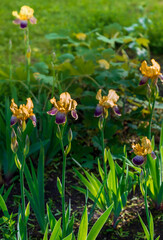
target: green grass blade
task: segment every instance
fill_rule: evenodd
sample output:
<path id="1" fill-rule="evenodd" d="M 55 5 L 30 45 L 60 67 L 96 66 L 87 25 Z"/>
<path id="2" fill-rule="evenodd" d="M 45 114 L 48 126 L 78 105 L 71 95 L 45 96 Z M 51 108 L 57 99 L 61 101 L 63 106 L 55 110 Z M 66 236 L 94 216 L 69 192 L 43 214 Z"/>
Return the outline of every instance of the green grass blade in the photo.
<path id="1" fill-rule="evenodd" d="M 1 194 L 0 197 L 0 207 L 2 210 L 5 217 L 10 218 L 10 217 L 7 207 L 3 198 Z"/>
<path id="2" fill-rule="evenodd" d="M 147 239 L 148 240 L 150 240 L 150 235 L 148 230 L 141 217 L 139 216 L 141 215 L 138 215 L 142 226 Z"/>
<path id="3" fill-rule="evenodd" d="M 56 240 L 57 239 L 59 235 L 61 222 L 61 218 L 60 218 L 55 225 L 55 226 L 51 235 L 50 240 Z"/>
<path id="4" fill-rule="evenodd" d="M 72 232 L 71 234 L 64 238 L 63 240 L 71 240 L 72 238 Z"/>
<path id="5" fill-rule="evenodd" d="M 150 237 L 151 239 L 149 240 L 153 240 L 154 238 L 154 226 L 153 217 L 150 211 L 150 227 L 149 225 L 150 230 L 149 228 L 150 233 Z"/>
<path id="6" fill-rule="evenodd" d="M 45 231 L 43 240 L 48 240 L 48 225 L 47 223 L 46 230 Z"/>

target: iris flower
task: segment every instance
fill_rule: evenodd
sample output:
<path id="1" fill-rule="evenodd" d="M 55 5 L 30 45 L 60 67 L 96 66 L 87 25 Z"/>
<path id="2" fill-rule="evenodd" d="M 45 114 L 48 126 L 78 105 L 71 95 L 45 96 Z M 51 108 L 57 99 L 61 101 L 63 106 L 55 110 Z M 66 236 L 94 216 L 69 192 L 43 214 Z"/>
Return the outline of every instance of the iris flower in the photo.
<path id="1" fill-rule="evenodd" d="M 78 33 L 75 35 L 78 40 L 84 41 L 86 39 L 87 35 L 84 33 Z"/>
<path id="2" fill-rule="evenodd" d="M 153 59 L 150 61 L 152 62 L 152 66 L 148 66 L 146 61 L 143 61 L 141 65 L 140 70 L 141 72 L 144 76 L 140 82 L 139 85 L 141 85 L 145 84 L 148 80 L 150 77 L 154 82 L 154 84 L 158 84 L 157 83 L 159 77 L 161 81 L 163 80 L 163 76 L 161 72 L 160 72 L 161 70 L 160 65 Z"/>
<path id="3" fill-rule="evenodd" d="M 105 59 L 102 59 L 98 60 L 98 62 L 101 68 L 103 68 L 107 70 L 108 68 L 109 70 L 110 65 Z"/>
<path id="4" fill-rule="evenodd" d="M 132 159 L 132 161 L 135 165 L 140 166 L 146 161 L 146 158 L 147 154 L 152 154 L 150 155 L 154 158 L 152 159 L 156 159 L 156 156 L 152 149 L 151 143 L 149 139 L 147 137 L 143 137 L 141 140 L 141 144 L 137 143 L 138 144 L 132 144 L 133 152 L 134 152 L 136 156 Z"/>
<path id="5" fill-rule="evenodd" d="M 100 88 L 97 93 L 96 98 L 99 102 L 99 103 L 96 108 L 94 116 L 96 117 L 100 117 L 101 116 L 107 118 L 108 114 L 108 109 L 111 108 L 112 108 L 115 114 L 120 116 L 121 115 L 118 107 L 116 103 L 118 101 L 119 97 L 115 91 L 113 90 L 109 90 L 108 95 L 106 96 L 102 96 L 101 93 L 102 90 Z"/>
<path id="6" fill-rule="evenodd" d="M 17 103 L 16 105 L 13 98 L 11 101 L 10 109 L 13 114 L 11 118 L 11 123 L 10 121 L 11 126 L 15 125 L 18 121 L 19 122 L 21 126 L 25 126 L 25 121 L 29 118 L 31 119 L 34 126 L 35 128 L 36 124 L 36 117 L 34 113 L 33 114 L 33 110 L 34 106 L 32 101 L 31 98 L 27 98 L 27 102 L 25 106 L 25 104 L 21 104 L 18 109 Z"/>
<path id="7" fill-rule="evenodd" d="M 26 28 L 29 20 L 31 24 L 36 24 L 37 20 L 33 15 L 34 14 L 34 10 L 28 6 L 22 6 L 19 14 L 17 11 L 13 11 L 12 14 L 15 18 L 16 16 L 16 20 L 13 21 L 14 24 L 19 24 L 20 26 L 20 28 Z"/>
<path id="8" fill-rule="evenodd" d="M 54 96 L 50 101 L 54 106 L 51 110 L 47 112 L 50 115 L 56 115 L 56 123 L 59 124 L 64 124 L 66 122 L 67 114 L 71 111 L 72 118 L 73 117 L 76 121 L 78 118 L 78 116 L 76 110 L 77 102 L 71 98 L 70 94 L 67 92 L 65 92 L 60 95 L 60 100 L 58 101 L 57 102 Z"/>

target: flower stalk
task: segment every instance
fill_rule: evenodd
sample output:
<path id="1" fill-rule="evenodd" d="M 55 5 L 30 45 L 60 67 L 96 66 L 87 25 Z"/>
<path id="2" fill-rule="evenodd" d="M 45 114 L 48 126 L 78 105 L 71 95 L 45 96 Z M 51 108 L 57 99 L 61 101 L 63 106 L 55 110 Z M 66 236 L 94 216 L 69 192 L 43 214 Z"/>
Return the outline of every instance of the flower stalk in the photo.
<path id="1" fill-rule="evenodd" d="M 61 126 L 61 128 L 58 124 L 59 137 L 58 135 L 59 139 L 62 152 L 63 159 L 62 174 L 62 238 L 64 238 L 66 234 L 66 227 L 65 210 L 65 184 L 66 168 L 66 154 L 64 150 L 63 140 L 64 130 L 64 126 L 66 125 Z"/>

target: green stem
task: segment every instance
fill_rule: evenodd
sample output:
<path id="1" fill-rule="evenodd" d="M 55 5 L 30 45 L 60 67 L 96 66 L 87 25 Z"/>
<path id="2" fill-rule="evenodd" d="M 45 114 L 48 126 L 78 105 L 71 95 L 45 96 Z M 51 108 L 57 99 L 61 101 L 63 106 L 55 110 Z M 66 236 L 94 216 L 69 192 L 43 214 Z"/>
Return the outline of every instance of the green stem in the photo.
<path id="1" fill-rule="evenodd" d="M 24 186 L 24 170 L 25 160 L 25 156 L 23 156 L 23 160 L 21 169 L 20 170 L 20 178 L 21 194 L 22 209 L 21 214 L 22 212 L 22 219 L 24 230 L 24 240 L 27 240 L 27 228 L 25 218 L 25 201 Z"/>
<path id="2" fill-rule="evenodd" d="M 66 234 L 66 230 L 65 215 L 65 182 L 66 166 L 66 157 L 64 149 L 63 141 L 64 125 L 61 131 L 60 127 L 59 126 L 60 136 L 60 142 L 63 158 L 62 176 L 62 219 L 63 223 L 62 230 L 62 238 L 64 238 Z"/>
<path id="3" fill-rule="evenodd" d="M 101 134 L 101 142 L 102 150 L 103 162 L 105 177 L 106 180 L 107 176 L 107 171 L 105 159 L 105 151 L 104 136 L 104 122 L 105 120 L 104 119 L 102 120 L 103 122 L 102 124 L 103 126 L 100 130 Z"/>
<path id="4" fill-rule="evenodd" d="M 30 64 L 31 60 L 30 57 L 31 59 L 30 55 L 31 53 L 29 42 L 29 31 L 28 26 L 25 30 L 25 43 L 26 47 L 25 48 L 26 60 L 26 64 L 27 78 L 27 84 L 30 89 Z"/>
<path id="5" fill-rule="evenodd" d="M 151 139 L 151 133 L 152 119 L 154 112 L 156 98 L 157 90 L 156 88 L 156 93 L 154 88 L 152 91 L 153 92 L 152 96 L 153 98 L 152 107 L 150 111 L 150 115 L 149 126 L 148 134 L 148 138 Z"/>
<path id="6" fill-rule="evenodd" d="M 9 40 L 9 77 L 10 83 L 12 86 L 12 42 L 13 41 Z"/>
<path id="7" fill-rule="evenodd" d="M 149 127 L 148 134 L 148 138 L 151 139 L 151 133 L 152 119 L 154 111 L 155 101 L 155 97 L 154 100 L 152 104 L 152 109 L 150 114 Z"/>
<path id="8" fill-rule="evenodd" d="M 147 177 L 146 173 L 145 168 L 143 168 L 144 176 L 145 183 L 144 186 L 145 194 L 144 192 L 144 197 L 145 209 L 147 218 L 148 228 L 149 230 L 150 228 L 150 220 L 148 208 L 147 195 L 147 184 L 146 183 Z"/>
<path id="9" fill-rule="evenodd" d="M 106 178 L 107 180 L 107 169 L 105 159 L 105 149 L 104 138 L 104 134 L 105 120 L 106 119 L 102 118 L 102 122 L 100 123 L 99 121 L 99 127 L 101 134 L 101 139 L 102 153 L 103 159 L 104 175 L 104 182 L 105 180 L 104 188 L 106 195 L 106 199 L 108 207 L 109 205 L 109 200 L 108 193 L 107 182 Z"/>

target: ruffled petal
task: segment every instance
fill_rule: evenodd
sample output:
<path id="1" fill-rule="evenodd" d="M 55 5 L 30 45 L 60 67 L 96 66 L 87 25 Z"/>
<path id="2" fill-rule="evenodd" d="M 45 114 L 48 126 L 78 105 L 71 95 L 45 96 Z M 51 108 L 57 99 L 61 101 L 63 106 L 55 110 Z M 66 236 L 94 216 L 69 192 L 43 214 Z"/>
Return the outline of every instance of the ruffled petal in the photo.
<path id="1" fill-rule="evenodd" d="M 58 111 L 58 109 L 54 107 L 52 109 L 47 112 L 47 114 L 52 115 L 56 115 Z"/>
<path id="2" fill-rule="evenodd" d="M 102 89 L 99 89 L 96 95 L 96 99 L 100 101 L 102 100 L 102 93 L 101 95 Z"/>
<path id="3" fill-rule="evenodd" d="M 36 127 L 36 122 L 37 122 L 35 114 L 34 114 L 29 117 L 32 121 L 34 127 Z"/>
<path id="4" fill-rule="evenodd" d="M 29 19 L 31 24 L 36 24 L 37 23 L 37 19 L 34 17 L 32 17 Z"/>
<path id="5" fill-rule="evenodd" d="M 14 24 L 19 25 L 21 22 L 21 20 L 19 19 L 15 19 L 13 22 Z"/>
<path id="6" fill-rule="evenodd" d="M 76 120 L 78 119 L 78 115 L 76 111 L 77 110 L 72 110 L 71 113 L 72 117 Z"/>
<path id="7" fill-rule="evenodd" d="M 94 117 L 100 117 L 103 113 L 104 109 L 101 105 L 97 105 L 95 110 Z"/>
<path id="8" fill-rule="evenodd" d="M 139 155 L 135 156 L 132 160 L 133 164 L 137 166 L 140 166 L 144 163 L 145 159 L 143 156 L 140 156 Z"/>
<path id="9" fill-rule="evenodd" d="M 114 106 L 113 109 L 114 113 L 119 116 L 121 116 L 121 113 L 118 107 L 119 106 Z"/>
<path id="10" fill-rule="evenodd" d="M 12 115 L 10 122 L 10 126 L 12 127 L 14 125 L 18 122 L 18 118 L 17 117 Z"/>
<path id="11" fill-rule="evenodd" d="M 23 29 L 27 27 L 28 21 L 26 20 L 21 20 L 20 24 L 20 28 L 22 28 Z"/>
<path id="12" fill-rule="evenodd" d="M 143 85 L 148 81 L 148 77 L 142 77 L 141 82 L 140 80 L 139 85 Z"/>
<path id="13" fill-rule="evenodd" d="M 66 122 L 66 114 L 64 113 L 62 113 L 58 111 L 56 115 L 56 123 L 58 124 L 62 124 Z"/>
<path id="14" fill-rule="evenodd" d="M 153 150 L 151 153 L 152 158 L 155 160 L 157 158 L 155 153 L 154 152 Z"/>

